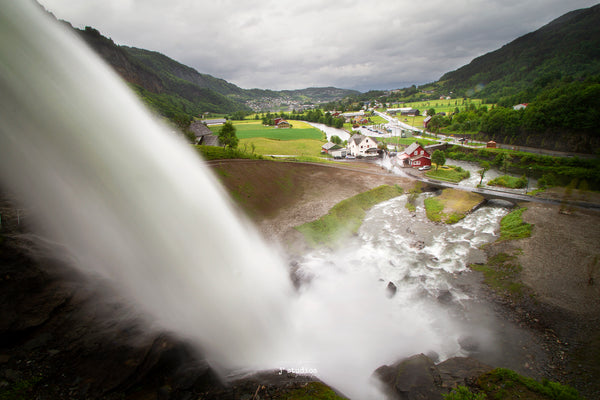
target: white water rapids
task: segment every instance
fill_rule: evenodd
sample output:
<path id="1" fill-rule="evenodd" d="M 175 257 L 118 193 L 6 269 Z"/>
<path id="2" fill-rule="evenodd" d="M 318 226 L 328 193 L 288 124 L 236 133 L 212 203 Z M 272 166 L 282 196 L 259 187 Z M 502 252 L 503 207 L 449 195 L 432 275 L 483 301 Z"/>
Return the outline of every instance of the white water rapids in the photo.
<path id="1" fill-rule="evenodd" d="M 404 207 L 404 196 L 374 208 L 358 236 L 339 252 L 320 251 L 305 256 L 300 273 L 310 281 L 295 292 L 290 282 L 287 262 L 245 222 L 193 149 L 155 120 L 113 71 L 74 36 L 38 10 L 30 2 L 3 1 L 0 10 L 0 177 L 4 186 L 16 194 L 37 217 L 38 228 L 70 254 L 77 269 L 110 281 L 123 297 L 151 317 L 152 323 L 198 345 L 213 364 L 225 370 L 281 368 L 309 370 L 353 398 L 366 398 L 373 393 L 367 381 L 376 367 L 419 352 L 435 351 L 443 358 L 464 353 L 457 341 L 467 332 L 491 349 L 494 333 L 468 322 L 468 313 L 442 304 L 436 298 L 445 293 L 457 306 L 471 297 L 468 292 L 456 285 L 452 274 L 466 269 L 466 260 L 475 247 L 491 239 L 504 208 L 485 208 L 450 229 L 427 223 L 420 209 L 414 218 Z M 393 299 L 386 296 L 385 287 L 390 280 L 399 288 Z"/>

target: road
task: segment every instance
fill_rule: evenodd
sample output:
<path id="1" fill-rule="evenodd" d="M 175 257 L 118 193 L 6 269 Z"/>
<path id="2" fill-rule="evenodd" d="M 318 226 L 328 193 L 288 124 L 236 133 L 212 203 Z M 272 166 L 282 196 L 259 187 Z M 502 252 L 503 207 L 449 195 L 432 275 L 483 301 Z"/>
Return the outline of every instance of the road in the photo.
<path id="1" fill-rule="evenodd" d="M 576 201 L 568 200 L 561 200 L 538 197 L 522 194 L 504 191 L 499 189 L 481 188 L 466 186 L 458 184 L 430 179 L 420 175 L 416 175 L 410 171 L 406 171 L 405 174 L 430 186 L 441 188 L 450 188 L 477 193 L 488 199 L 498 199 L 508 201 L 515 204 L 521 202 L 532 202 L 550 204 L 556 205 L 565 204 L 572 206 L 600 211 L 600 204 Z"/>
<path id="2" fill-rule="evenodd" d="M 568 152 L 564 152 L 544 149 L 521 146 L 517 146 L 500 143 L 497 143 L 496 147 L 498 148 L 519 151 L 529 153 L 559 157 L 595 158 L 597 156 L 593 154 L 588 154 Z M 374 111 L 375 114 L 387 120 L 388 122 L 387 126 L 392 130 L 392 134 L 383 136 L 400 136 L 400 129 L 410 130 L 419 135 L 424 133 L 423 129 L 416 128 L 382 112 Z M 453 145 L 479 149 L 483 147 L 487 143 L 479 141 L 470 141 L 475 145 L 466 145 L 460 142 L 454 137 L 438 134 L 434 140 L 438 140 L 441 142 L 447 142 Z"/>

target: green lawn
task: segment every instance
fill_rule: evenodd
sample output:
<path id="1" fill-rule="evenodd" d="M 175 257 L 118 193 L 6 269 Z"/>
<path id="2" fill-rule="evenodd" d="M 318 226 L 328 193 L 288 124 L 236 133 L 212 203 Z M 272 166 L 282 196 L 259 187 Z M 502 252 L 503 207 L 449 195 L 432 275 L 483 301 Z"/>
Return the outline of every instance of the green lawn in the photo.
<path id="1" fill-rule="evenodd" d="M 303 234 L 309 244 L 314 247 L 326 245 L 334 245 L 340 243 L 344 239 L 356 233 L 362 223 L 367 210 L 379 203 L 400 195 L 404 192 L 400 186 L 393 186 L 383 185 L 369 191 L 364 192 L 342 201 L 330 209 L 329 213 L 325 215 L 317 220 L 295 227 L 300 232 Z"/>
<path id="2" fill-rule="evenodd" d="M 257 138 L 259 137 L 280 140 L 290 140 L 307 139 L 324 140 L 324 133 L 317 129 L 301 121 L 289 121 L 293 128 L 279 129 L 272 126 L 264 126 L 261 121 L 251 120 L 245 120 L 243 121 L 232 121 L 236 130 L 236 134 L 239 139 Z M 220 127 L 210 127 L 217 134 Z"/>
<path id="3" fill-rule="evenodd" d="M 313 139 L 281 140 L 259 137 L 254 137 L 241 139 L 238 145 L 238 149 L 245 150 L 252 153 L 252 146 L 254 146 L 254 153 L 262 155 L 283 155 L 306 156 L 321 157 L 321 147 L 325 141 Z"/>
<path id="4" fill-rule="evenodd" d="M 426 172 L 425 175 L 431 178 L 446 181 L 458 183 L 462 180 L 470 177 L 470 172 L 459 167 L 449 166 L 442 166 L 435 170 L 435 166 L 432 166 L 432 169 Z"/>

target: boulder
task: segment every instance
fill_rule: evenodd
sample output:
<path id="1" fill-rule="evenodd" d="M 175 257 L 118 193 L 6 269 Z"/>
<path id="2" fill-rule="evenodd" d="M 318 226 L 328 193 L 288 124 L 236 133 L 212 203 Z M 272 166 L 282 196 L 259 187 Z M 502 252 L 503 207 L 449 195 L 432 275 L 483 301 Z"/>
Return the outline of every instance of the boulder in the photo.
<path id="1" fill-rule="evenodd" d="M 396 293 L 397 292 L 397 288 L 395 284 L 394 283 L 390 281 L 387 286 L 386 289 L 386 293 L 389 298 L 393 297 Z"/>
<path id="2" fill-rule="evenodd" d="M 445 389 L 450 390 L 461 385 L 471 386 L 476 381 L 479 376 L 492 370 L 492 367 L 470 357 L 453 357 L 437 365 L 438 370 L 442 380 L 442 387 Z"/>
<path id="3" fill-rule="evenodd" d="M 440 375 L 433 361 L 422 353 L 402 360 L 390 366 L 384 366 L 380 367 L 375 371 L 374 375 L 382 384 L 382 389 L 389 399 L 400 400 L 441 400 L 442 396 L 441 392 L 442 382 Z"/>

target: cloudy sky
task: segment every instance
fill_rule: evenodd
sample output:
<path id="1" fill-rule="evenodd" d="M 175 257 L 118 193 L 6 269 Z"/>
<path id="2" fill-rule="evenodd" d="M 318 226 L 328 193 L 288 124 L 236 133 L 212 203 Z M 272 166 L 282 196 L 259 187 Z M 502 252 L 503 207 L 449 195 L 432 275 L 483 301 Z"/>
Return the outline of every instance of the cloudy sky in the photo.
<path id="1" fill-rule="evenodd" d="M 157 51 L 197 70 L 234 83 L 243 88 L 292 89 L 320 86 L 332 86 L 362 90 L 399 88 L 438 80 L 443 74 L 470 62 L 473 58 L 498 48 L 522 35 L 535 30 L 571 10 L 593 6 L 599 0 L 427 0 L 423 1 L 391 0 L 359 1 L 355 0 L 37 0 L 48 10 L 77 27 L 92 26 L 119 44 Z"/>

